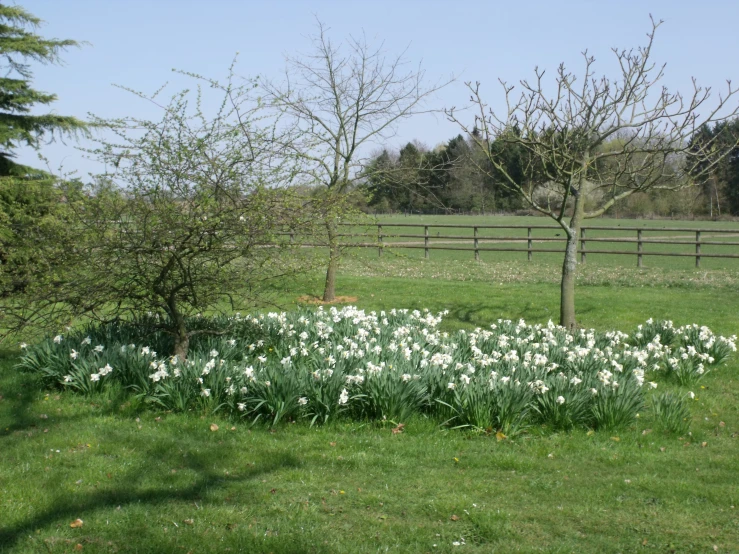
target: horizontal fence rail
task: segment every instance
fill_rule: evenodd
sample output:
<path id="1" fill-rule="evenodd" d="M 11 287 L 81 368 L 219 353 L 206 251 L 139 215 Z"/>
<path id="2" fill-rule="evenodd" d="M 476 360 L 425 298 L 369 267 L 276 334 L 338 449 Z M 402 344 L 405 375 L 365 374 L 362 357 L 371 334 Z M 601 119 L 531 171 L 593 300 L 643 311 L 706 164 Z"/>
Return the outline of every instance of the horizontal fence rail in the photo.
<path id="1" fill-rule="evenodd" d="M 341 223 L 345 227 L 361 228 L 373 231 L 340 233 L 341 247 L 356 248 L 377 248 L 380 257 L 386 249 L 423 249 L 425 258 L 429 258 L 431 250 L 470 251 L 476 260 L 480 260 L 480 252 L 524 252 L 530 262 L 535 253 L 564 253 L 564 248 L 543 248 L 535 243 L 546 243 L 565 242 L 566 238 L 561 227 L 552 225 L 476 225 L 462 224 L 384 223 L 372 224 Z M 739 228 L 693 228 L 689 227 L 649 228 L 630 226 L 590 226 L 581 228 L 578 243 L 581 263 L 586 263 L 587 254 L 599 254 L 633 256 L 637 257 L 637 267 L 643 267 L 643 256 L 691 257 L 695 259 L 695 266 L 700 268 L 701 258 L 739 259 L 739 240 L 710 240 L 722 237 L 739 239 Z M 666 245 L 689 246 L 693 252 L 679 252 L 644 250 L 644 245 Z M 506 230 L 526 232 L 525 236 L 508 233 L 499 236 L 480 234 L 486 230 Z M 637 245 L 634 250 L 609 250 L 599 246 L 608 243 L 623 245 Z M 702 246 L 731 248 L 731 251 L 717 253 L 701 251 Z M 594 232 L 634 233 L 632 236 L 591 236 Z M 670 234 L 679 233 L 684 235 L 654 237 L 654 233 Z M 304 246 L 327 246 L 323 244 L 300 242 Z M 462 229 L 472 231 L 466 235 L 453 231 Z M 534 236 L 543 231 L 548 231 L 550 236 Z M 441 244 L 437 241 L 447 241 L 451 244 Z M 294 235 L 289 233 L 291 241 L 295 240 Z M 588 248 L 588 243 L 593 243 L 594 248 Z"/>

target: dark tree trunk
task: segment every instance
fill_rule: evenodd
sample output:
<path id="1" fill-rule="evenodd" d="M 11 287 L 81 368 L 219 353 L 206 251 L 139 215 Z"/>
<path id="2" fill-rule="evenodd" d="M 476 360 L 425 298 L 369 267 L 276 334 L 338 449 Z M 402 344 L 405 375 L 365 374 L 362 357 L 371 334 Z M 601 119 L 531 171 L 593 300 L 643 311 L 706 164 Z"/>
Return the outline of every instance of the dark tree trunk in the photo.
<path id="1" fill-rule="evenodd" d="M 186 360 L 187 358 L 189 346 L 189 337 L 187 333 L 182 334 L 178 332 L 175 336 L 174 343 L 174 354 L 181 362 Z"/>
<path id="2" fill-rule="evenodd" d="M 329 261 L 326 276 L 323 298 L 323 302 L 331 302 L 335 300 L 335 288 L 336 272 L 338 265 L 340 254 L 338 243 L 337 229 L 334 223 L 327 223 L 327 229 L 329 248 Z"/>
<path id="3" fill-rule="evenodd" d="M 189 347 L 189 335 L 184 317 L 178 310 L 174 301 L 170 301 L 169 304 L 170 317 L 174 326 L 174 342 L 173 355 L 177 356 L 179 361 L 184 362 L 187 358 Z"/>

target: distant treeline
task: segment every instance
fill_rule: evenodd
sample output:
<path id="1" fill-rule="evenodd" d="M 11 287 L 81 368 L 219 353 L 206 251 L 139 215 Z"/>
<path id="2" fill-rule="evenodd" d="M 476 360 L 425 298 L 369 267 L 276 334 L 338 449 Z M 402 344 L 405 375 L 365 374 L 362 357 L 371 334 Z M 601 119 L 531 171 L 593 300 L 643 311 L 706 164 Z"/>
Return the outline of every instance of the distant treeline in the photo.
<path id="1" fill-rule="evenodd" d="M 521 197 L 502 186 L 505 180 L 489 163 L 481 150 L 473 142 L 480 137 L 458 135 L 432 149 L 417 141 L 410 142 L 398 151 L 385 149 L 373 157 L 365 172 L 365 177 L 357 188 L 357 202 L 362 210 L 372 213 L 502 213 L 531 212 L 530 208 Z M 739 216 L 739 148 L 735 148 L 728 157 L 724 158 L 707 177 L 695 186 L 676 191 L 652 190 L 646 193 L 637 193 L 611 207 L 606 215 L 613 217 L 648 217 L 717 218 Z M 507 150 L 505 159 L 509 162 L 505 170 L 513 177 L 523 176 L 527 157 L 521 148 L 503 140 L 495 140 L 489 148 Z M 739 118 L 713 127 L 704 127 L 695 133 L 691 142 L 732 135 L 739 132 Z"/>

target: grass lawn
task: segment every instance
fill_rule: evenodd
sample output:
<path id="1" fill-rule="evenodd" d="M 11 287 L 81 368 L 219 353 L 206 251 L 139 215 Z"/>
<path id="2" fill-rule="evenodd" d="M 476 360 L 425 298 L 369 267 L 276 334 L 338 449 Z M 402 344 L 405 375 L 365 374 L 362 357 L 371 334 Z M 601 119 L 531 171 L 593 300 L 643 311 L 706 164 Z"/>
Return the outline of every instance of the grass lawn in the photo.
<path id="1" fill-rule="evenodd" d="M 31 377 L 14 372 L 18 352 L 4 351 L 0 363 L 0 552 L 522 552 L 739 552 L 739 357 L 735 357 L 696 385 L 691 435 L 671 435 L 653 431 L 649 412 L 635 426 L 611 433 L 578 431 L 561 434 L 538 428 L 513 440 L 441 429 L 422 419 L 406 422 L 405 433 L 393 434 L 390 425 L 334 424 L 313 429 L 304 424 L 283 424 L 272 430 L 201 413 L 175 414 L 156 412 L 129 399 L 101 396 L 90 398 L 40 389 Z M 336 294 L 358 297 L 356 304 L 365 309 L 410 308 L 450 309 L 444 328 L 485 326 L 500 317 L 545 322 L 558 316 L 556 265 L 428 261 L 424 263 L 385 255 L 381 261 L 357 256 L 344 262 Z M 674 319 L 675 324 L 700 323 L 729 336 L 739 329 L 739 298 L 734 272 L 728 269 L 711 272 L 682 268 L 614 269 L 585 264 L 576 296 L 581 326 L 628 331 L 649 317 Z M 321 275 L 313 275 L 278 287 L 275 298 L 286 307 L 294 306 L 299 295 L 321 293 Z M 673 389 L 662 381 L 658 390 Z M 69 527 L 79 517 L 81 527 Z"/>

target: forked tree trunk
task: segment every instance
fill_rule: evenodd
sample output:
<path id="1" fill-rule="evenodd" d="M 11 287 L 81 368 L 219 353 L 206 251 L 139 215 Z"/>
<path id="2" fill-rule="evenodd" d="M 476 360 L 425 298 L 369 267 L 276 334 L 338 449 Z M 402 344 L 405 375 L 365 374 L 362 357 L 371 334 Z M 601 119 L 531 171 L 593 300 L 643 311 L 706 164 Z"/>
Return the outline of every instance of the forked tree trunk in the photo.
<path id="1" fill-rule="evenodd" d="M 331 302 L 335 300 L 335 288 L 336 272 L 338 265 L 340 254 L 338 243 L 337 229 L 335 223 L 327 223 L 327 230 L 329 249 L 329 261 L 326 276 L 323 298 L 323 302 Z"/>

